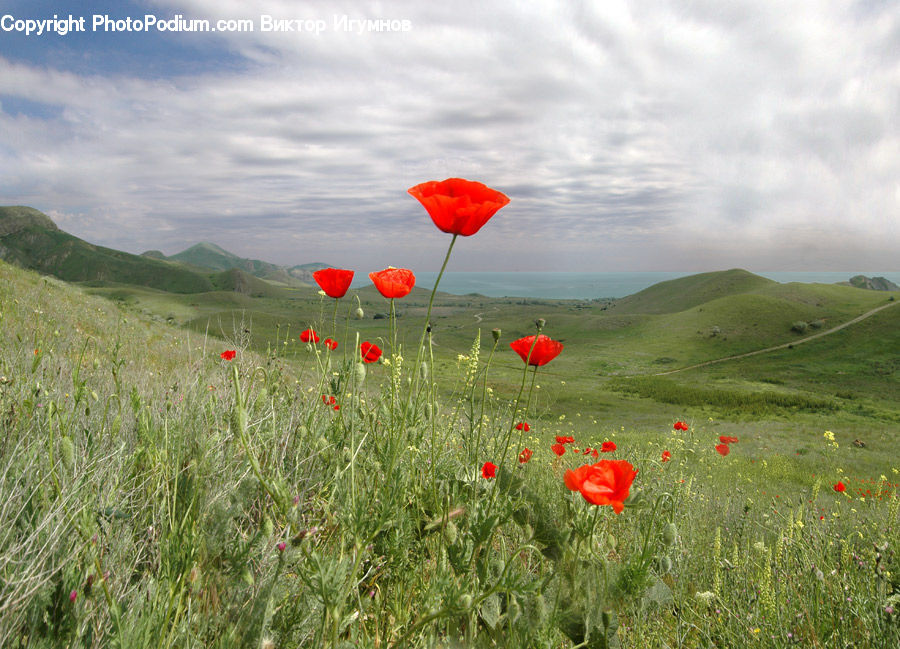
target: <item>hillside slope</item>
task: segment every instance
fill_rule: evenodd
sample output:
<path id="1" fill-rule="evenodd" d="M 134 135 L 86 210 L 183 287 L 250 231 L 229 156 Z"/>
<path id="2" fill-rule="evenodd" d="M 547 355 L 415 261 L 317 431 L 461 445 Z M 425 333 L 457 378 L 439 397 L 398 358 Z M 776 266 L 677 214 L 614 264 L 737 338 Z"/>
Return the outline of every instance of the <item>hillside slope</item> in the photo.
<path id="1" fill-rule="evenodd" d="M 21 267 L 52 275 L 69 282 L 111 282 L 151 287 L 175 293 L 190 293 L 214 290 L 215 286 L 208 276 L 192 271 L 181 265 L 94 245 L 59 229 L 48 216 L 30 207 L 0 207 L 0 258 Z"/>
<path id="2" fill-rule="evenodd" d="M 772 280 L 758 276 L 741 269 L 702 273 L 658 283 L 632 295 L 616 301 L 608 310 L 613 313 L 643 313 L 650 314 L 677 313 L 721 297 L 752 292 L 778 284 Z"/>

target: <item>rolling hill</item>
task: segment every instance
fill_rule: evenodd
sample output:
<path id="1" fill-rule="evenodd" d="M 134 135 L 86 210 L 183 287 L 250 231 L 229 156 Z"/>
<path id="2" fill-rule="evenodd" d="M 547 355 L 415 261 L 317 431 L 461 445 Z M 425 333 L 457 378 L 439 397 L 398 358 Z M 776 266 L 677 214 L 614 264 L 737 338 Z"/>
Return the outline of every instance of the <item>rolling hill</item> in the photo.
<path id="1" fill-rule="evenodd" d="M 614 313 L 634 313 L 655 314 L 680 312 L 720 297 L 752 292 L 778 284 L 774 281 L 756 275 L 741 269 L 730 270 L 702 273 L 658 283 L 632 295 L 616 301 L 609 310 Z"/>

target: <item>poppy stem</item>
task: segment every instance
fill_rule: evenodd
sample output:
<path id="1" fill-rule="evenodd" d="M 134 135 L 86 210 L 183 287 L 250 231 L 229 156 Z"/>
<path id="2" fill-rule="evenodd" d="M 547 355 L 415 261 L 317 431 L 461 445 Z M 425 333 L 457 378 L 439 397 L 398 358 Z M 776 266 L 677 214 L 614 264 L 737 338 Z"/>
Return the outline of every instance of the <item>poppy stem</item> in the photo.
<path id="1" fill-rule="evenodd" d="M 415 383 L 413 388 L 408 395 L 405 410 L 408 410 L 412 396 L 418 392 L 420 365 L 422 361 L 422 354 L 426 335 L 430 325 L 430 318 L 432 311 L 434 299 L 436 293 L 441 279 L 449 260 L 449 258 L 458 235 L 454 234 L 444 259 L 440 270 L 431 293 L 421 336 L 417 351 L 416 361 L 413 367 L 413 373 L 415 376 Z"/>

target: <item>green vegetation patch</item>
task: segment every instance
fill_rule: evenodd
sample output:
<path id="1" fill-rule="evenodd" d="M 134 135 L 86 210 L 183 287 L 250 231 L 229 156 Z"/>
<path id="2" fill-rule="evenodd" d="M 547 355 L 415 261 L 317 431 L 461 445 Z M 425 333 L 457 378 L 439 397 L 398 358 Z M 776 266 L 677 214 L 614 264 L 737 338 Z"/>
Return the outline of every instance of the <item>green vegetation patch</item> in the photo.
<path id="1" fill-rule="evenodd" d="M 793 411 L 797 410 L 815 412 L 836 411 L 839 407 L 835 401 L 809 395 L 769 391 L 755 392 L 727 389 L 695 386 L 659 377 L 648 376 L 646 377 L 616 378 L 606 383 L 609 389 L 653 399 L 659 402 L 698 407 L 709 407 L 731 413 L 739 413 L 757 416 L 771 415 L 780 411 Z"/>

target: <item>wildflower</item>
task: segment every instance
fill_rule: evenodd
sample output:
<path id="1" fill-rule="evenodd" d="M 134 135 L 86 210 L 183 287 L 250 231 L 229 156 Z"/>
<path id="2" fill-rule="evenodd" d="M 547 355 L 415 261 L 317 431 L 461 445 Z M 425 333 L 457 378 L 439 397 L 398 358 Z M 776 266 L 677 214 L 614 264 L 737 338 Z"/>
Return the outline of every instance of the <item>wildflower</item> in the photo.
<path id="1" fill-rule="evenodd" d="M 380 271 L 369 273 L 370 278 L 381 295 L 388 299 L 401 298 L 410 293 L 415 284 L 415 277 L 411 270 L 407 269 L 390 267 Z"/>
<path id="2" fill-rule="evenodd" d="M 497 466 L 491 462 L 487 460 L 482 467 L 481 472 L 483 478 L 488 479 L 494 478 L 496 476 L 496 472 Z"/>
<path id="3" fill-rule="evenodd" d="M 562 456 L 565 452 L 565 446 L 561 443 L 557 442 L 557 443 L 551 446 L 551 450 L 558 456 Z"/>
<path id="4" fill-rule="evenodd" d="M 675 430 L 688 431 L 688 425 L 684 422 L 680 421 L 676 421 L 673 427 Z"/>
<path id="5" fill-rule="evenodd" d="M 666 462 L 670 461 L 671 457 L 671 455 L 670 451 L 666 450 L 665 449 L 662 453 L 661 462 Z"/>
<path id="6" fill-rule="evenodd" d="M 230 361 L 234 359 L 236 355 L 236 350 L 226 350 L 219 355 L 223 360 Z"/>
<path id="7" fill-rule="evenodd" d="M 555 439 L 557 443 L 562 444 L 570 443 L 574 443 L 574 437 L 570 436 L 556 436 Z"/>
<path id="8" fill-rule="evenodd" d="M 282 541 L 278 543 L 276 547 L 277 547 L 279 551 L 284 552 L 286 548 L 286 542 Z"/>
<path id="9" fill-rule="evenodd" d="M 302 342 L 307 343 L 319 343 L 319 336 L 311 327 L 301 333 L 299 338 Z"/>
<path id="10" fill-rule="evenodd" d="M 613 452 L 618 448 L 615 443 L 611 441 L 603 441 L 600 451 L 604 453 Z"/>
<path id="11" fill-rule="evenodd" d="M 580 491 L 585 500 L 597 506 L 610 505 L 617 514 L 622 512 L 624 508 L 624 501 L 628 498 L 630 489 L 637 472 L 631 464 L 624 460 L 602 460 L 592 465 L 585 465 L 573 471 L 566 471 L 564 481 L 567 488 L 573 491 Z"/>
<path id="12" fill-rule="evenodd" d="M 554 341 L 549 337 L 545 335 L 539 335 L 535 343 L 535 335 L 524 337 L 510 343 L 510 347 L 522 358 L 522 360 L 533 366 L 542 366 L 548 363 L 561 353 L 563 346 L 560 342 Z"/>
<path id="13" fill-rule="evenodd" d="M 516 430 L 525 431 L 523 432 L 528 432 L 530 431 L 530 427 L 528 423 L 526 422 L 519 422 L 515 427 Z"/>
<path id="14" fill-rule="evenodd" d="M 520 453 L 518 457 L 519 463 L 523 464 L 528 462 L 532 458 L 533 452 L 529 448 L 525 447 Z"/>
<path id="15" fill-rule="evenodd" d="M 355 273 L 351 270 L 331 268 L 325 268 L 317 271 L 313 273 L 313 278 L 325 293 L 330 297 L 337 299 L 342 298 L 346 293 L 349 288 Z"/>
<path id="16" fill-rule="evenodd" d="M 823 435 L 824 438 L 829 441 L 835 441 L 835 436 L 833 432 L 829 431 L 826 430 Z"/>
<path id="17" fill-rule="evenodd" d="M 844 492 L 846 489 L 846 485 L 841 481 L 840 481 L 834 485 L 833 486 L 834 491 L 835 491 L 839 493 Z"/>
<path id="18" fill-rule="evenodd" d="M 723 456 L 727 456 L 730 452 L 730 448 L 728 444 L 720 444 L 715 447 L 715 449 L 718 453 Z"/>
<path id="19" fill-rule="evenodd" d="M 596 449 L 592 449 L 591 451 L 591 455 L 595 458 L 599 458 L 599 454 L 597 450 Z"/>
<path id="20" fill-rule="evenodd" d="M 321 398 L 324 404 L 329 406 L 333 406 L 336 404 L 336 400 L 335 396 L 333 396 L 321 395 Z"/>
<path id="21" fill-rule="evenodd" d="M 332 351 L 336 349 L 338 346 L 338 342 L 330 338 L 326 338 L 323 343 L 325 347 Z"/>
<path id="22" fill-rule="evenodd" d="M 74 603 L 76 600 L 78 595 L 77 590 L 72 590 L 69 596 L 70 602 Z"/>
<path id="23" fill-rule="evenodd" d="M 726 444 L 735 443 L 739 442 L 737 437 L 729 436 L 720 436 L 719 439 L 721 443 Z"/>
<path id="24" fill-rule="evenodd" d="M 418 200 L 428 212 L 436 226 L 443 232 L 464 236 L 472 236 L 500 209 L 509 203 L 509 198 L 500 192 L 492 189 L 481 183 L 458 178 L 450 178 L 443 181 L 431 181 L 419 184 L 409 189 L 408 193 Z"/>
<path id="25" fill-rule="evenodd" d="M 366 363 L 373 363 L 378 361 L 383 351 L 376 345 L 367 341 L 360 345 L 360 349 L 362 360 Z"/>

